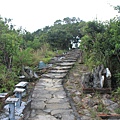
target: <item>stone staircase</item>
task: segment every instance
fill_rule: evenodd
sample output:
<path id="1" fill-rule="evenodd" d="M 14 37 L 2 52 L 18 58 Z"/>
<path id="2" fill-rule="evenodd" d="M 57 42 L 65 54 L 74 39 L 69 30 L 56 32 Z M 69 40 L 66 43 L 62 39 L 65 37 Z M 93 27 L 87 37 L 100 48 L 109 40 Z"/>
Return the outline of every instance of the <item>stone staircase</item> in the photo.
<path id="1" fill-rule="evenodd" d="M 31 108 L 29 115 L 29 117 L 24 119 L 31 120 L 76 120 L 76 117 L 74 111 L 71 106 L 69 98 L 68 98 L 65 90 L 63 85 L 64 81 L 64 79 L 67 75 L 69 71 L 74 65 L 77 60 L 80 56 L 80 51 L 78 50 L 73 50 L 71 51 L 70 51 L 63 56 L 62 59 L 55 59 L 54 62 L 53 66 L 47 73 L 43 74 L 36 84 L 32 95 Z"/>

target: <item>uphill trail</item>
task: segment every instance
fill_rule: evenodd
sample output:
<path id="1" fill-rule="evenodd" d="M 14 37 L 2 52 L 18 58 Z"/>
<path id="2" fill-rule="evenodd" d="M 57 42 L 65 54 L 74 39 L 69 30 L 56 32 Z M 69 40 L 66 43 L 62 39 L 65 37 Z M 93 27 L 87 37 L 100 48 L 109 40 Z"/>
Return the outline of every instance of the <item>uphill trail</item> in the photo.
<path id="1" fill-rule="evenodd" d="M 40 78 L 37 82 L 32 93 L 31 94 L 31 104 L 30 104 L 28 109 L 25 110 L 24 119 L 25 120 L 102 120 L 102 118 L 98 115 L 102 113 L 104 115 L 109 115 L 113 114 L 113 116 L 108 118 L 109 117 L 103 119 L 106 120 L 120 120 L 120 115 L 118 116 L 114 116 L 116 114 L 114 110 L 120 108 L 120 105 L 119 100 L 115 101 L 112 101 L 113 96 L 110 94 L 105 93 L 103 94 L 98 94 L 97 92 L 84 94 L 82 86 L 81 83 L 83 74 L 89 72 L 89 70 L 87 66 L 83 63 L 82 56 L 82 52 L 78 49 L 74 49 L 61 56 L 54 57 L 51 61 L 53 65 L 47 72 L 43 73 Z"/>
<path id="2" fill-rule="evenodd" d="M 40 78 L 37 82 L 33 91 L 31 98 L 32 99 L 31 103 L 30 112 L 26 111 L 30 114 L 25 115 L 25 118 L 23 119 L 32 120 L 80 120 L 80 117 L 76 112 L 75 108 L 71 105 L 69 97 L 64 87 L 64 83 L 67 76 L 69 72 L 76 62 L 80 56 L 81 53 L 80 50 L 74 50 L 67 52 L 67 53 L 60 57 L 56 57 L 56 58 L 51 61 L 53 61 L 53 65 L 52 68 L 47 71 L 47 73 L 42 74 Z"/>

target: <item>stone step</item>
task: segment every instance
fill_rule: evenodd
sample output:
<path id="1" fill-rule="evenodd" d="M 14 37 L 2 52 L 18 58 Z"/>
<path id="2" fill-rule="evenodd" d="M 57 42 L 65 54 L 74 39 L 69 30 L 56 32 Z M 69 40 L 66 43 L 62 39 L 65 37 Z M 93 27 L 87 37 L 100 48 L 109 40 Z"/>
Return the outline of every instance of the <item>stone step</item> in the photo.
<path id="1" fill-rule="evenodd" d="M 55 66 L 57 67 L 53 67 L 50 69 L 55 70 L 67 70 L 71 69 L 72 66 Z"/>
<path id="2" fill-rule="evenodd" d="M 47 72 L 52 73 L 67 73 L 69 71 L 67 70 L 50 70 Z"/>
<path id="3" fill-rule="evenodd" d="M 27 119 L 30 120 L 75 120 L 75 117 L 74 112 L 71 107 L 69 102 L 69 98 L 67 96 L 62 83 L 69 70 L 72 68 L 76 61 L 79 55 L 79 53 L 74 54 L 76 53 L 73 51 L 71 51 L 66 54 L 62 56 L 55 57 L 52 61 L 54 63 L 52 67 L 48 70 L 48 73 L 42 74 L 40 79 L 37 82 L 32 95 L 31 110 L 31 116 Z"/>
<path id="4" fill-rule="evenodd" d="M 62 74 L 58 73 L 46 73 L 48 74 L 43 74 L 42 77 L 51 78 L 55 78 L 53 79 L 58 78 L 56 79 L 64 78 L 66 75 L 66 73 L 60 73 Z"/>
<path id="5" fill-rule="evenodd" d="M 76 63 L 74 62 L 64 62 L 62 63 L 56 63 L 56 65 L 63 66 L 72 66 Z"/>

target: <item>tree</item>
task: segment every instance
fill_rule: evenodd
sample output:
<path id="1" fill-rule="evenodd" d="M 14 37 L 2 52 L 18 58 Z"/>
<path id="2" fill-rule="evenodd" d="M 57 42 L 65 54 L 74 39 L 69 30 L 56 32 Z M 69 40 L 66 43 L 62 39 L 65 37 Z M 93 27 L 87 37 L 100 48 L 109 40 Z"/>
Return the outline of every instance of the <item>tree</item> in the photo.
<path id="1" fill-rule="evenodd" d="M 118 5 L 113 8 L 118 11 L 119 14 L 120 12 L 120 5 Z"/>
<path id="2" fill-rule="evenodd" d="M 54 23 L 54 25 L 57 24 L 62 24 L 62 20 L 56 20 Z"/>
<path id="3" fill-rule="evenodd" d="M 1 27 L 0 32 L 0 52 L 1 50 L 0 54 L 1 58 L 0 56 L 1 61 L 7 68 L 8 69 L 10 70 L 12 67 L 12 62 L 14 54 L 16 54 L 16 51 L 19 47 L 19 40 L 20 40 L 17 32 L 13 29 L 12 30 L 10 29 L 8 24 L 10 20 L 8 18 L 8 23 L 6 18 L 5 21 L 5 23 L 1 18 L 0 20 L 0 29 Z"/>

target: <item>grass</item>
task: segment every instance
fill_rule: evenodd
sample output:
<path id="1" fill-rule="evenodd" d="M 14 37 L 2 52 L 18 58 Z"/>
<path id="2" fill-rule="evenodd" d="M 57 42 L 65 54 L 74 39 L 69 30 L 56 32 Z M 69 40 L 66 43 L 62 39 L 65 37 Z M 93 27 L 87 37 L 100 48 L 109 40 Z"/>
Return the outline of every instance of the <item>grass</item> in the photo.
<path id="1" fill-rule="evenodd" d="M 120 108 L 116 108 L 115 111 L 115 113 L 120 114 Z"/>
<path id="2" fill-rule="evenodd" d="M 99 103 L 101 104 L 98 105 L 97 112 L 103 112 L 104 108 L 103 104 Z"/>
<path id="3" fill-rule="evenodd" d="M 93 110 L 91 109 L 89 110 L 92 118 L 95 118 L 97 115 L 97 113 Z"/>

